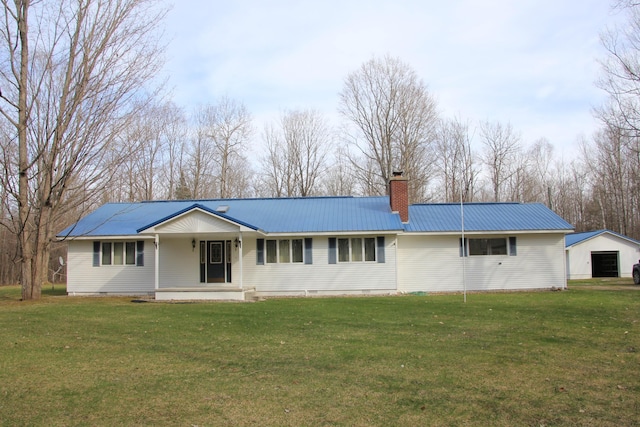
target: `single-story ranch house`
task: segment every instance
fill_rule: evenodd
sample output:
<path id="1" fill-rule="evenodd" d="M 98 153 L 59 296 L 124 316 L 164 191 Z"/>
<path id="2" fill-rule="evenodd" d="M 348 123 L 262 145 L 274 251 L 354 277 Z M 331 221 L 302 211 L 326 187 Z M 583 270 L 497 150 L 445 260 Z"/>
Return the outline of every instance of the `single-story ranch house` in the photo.
<path id="1" fill-rule="evenodd" d="M 437 204 L 408 204 L 406 178 L 399 176 L 391 180 L 389 197 L 326 197 L 181 201 L 155 201 L 135 203 L 111 203 L 104 205 L 58 235 L 68 241 L 67 292 L 71 295 L 114 294 L 135 295 L 150 294 L 158 300 L 245 299 L 247 292 L 257 296 L 335 295 L 548 288 L 566 286 L 565 257 L 565 234 L 572 231 L 572 226 L 542 204 L 499 203 Z"/>
<path id="2" fill-rule="evenodd" d="M 567 234 L 566 239 L 566 251 L 567 279 L 579 279 L 605 277 L 632 277 L 633 265 L 638 262 L 640 255 L 640 242 L 628 237 L 610 230 L 598 230 L 594 231 Z"/>

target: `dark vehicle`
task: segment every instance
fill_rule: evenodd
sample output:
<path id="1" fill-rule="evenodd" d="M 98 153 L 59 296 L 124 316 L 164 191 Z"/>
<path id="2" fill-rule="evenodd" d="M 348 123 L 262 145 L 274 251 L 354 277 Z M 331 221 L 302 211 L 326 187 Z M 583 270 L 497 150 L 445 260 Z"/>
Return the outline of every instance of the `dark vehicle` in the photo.
<path id="1" fill-rule="evenodd" d="M 632 277 L 633 275 L 634 284 L 639 285 L 640 283 L 640 259 L 638 264 L 634 264 L 633 268 Z"/>

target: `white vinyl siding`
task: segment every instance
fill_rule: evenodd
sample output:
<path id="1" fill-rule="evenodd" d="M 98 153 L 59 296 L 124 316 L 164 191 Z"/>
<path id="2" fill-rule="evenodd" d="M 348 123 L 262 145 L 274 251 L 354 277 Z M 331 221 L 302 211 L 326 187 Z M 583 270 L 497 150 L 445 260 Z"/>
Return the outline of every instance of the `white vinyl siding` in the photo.
<path id="1" fill-rule="evenodd" d="M 517 256 L 500 255 L 460 257 L 460 236 L 400 236 L 398 240 L 398 290 L 405 292 L 425 291 L 429 292 L 460 291 L 464 290 L 463 279 L 463 267 L 467 290 L 487 290 L 520 289 L 562 287 L 566 285 L 563 252 L 564 234 L 519 234 L 517 238 Z"/>
<path id="2" fill-rule="evenodd" d="M 69 241 L 68 246 L 67 279 L 67 293 L 72 294 L 76 293 L 85 294 L 112 293 L 117 294 L 142 294 L 154 291 L 154 263 L 153 244 L 149 241 L 145 244 L 144 259 L 144 266 L 126 265 L 128 264 L 93 267 L 93 241 Z"/>
<path id="3" fill-rule="evenodd" d="M 243 242 L 244 288 L 254 288 L 259 292 L 281 294 L 297 294 L 316 291 L 337 294 L 352 292 L 373 291 L 384 291 L 395 292 L 396 287 L 395 236 L 387 236 L 385 240 L 385 262 L 381 263 L 353 262 L 328 264 L 329 255 L 328 240 L 327 236 L 304 236 L 313 238 L 313 264 L 306 264 L 295 262 L 285 264 L 275 263 L 266 263 L 262 265 L 256 263 L 256 239 L 245 236 Z M 266 243 L 270 240 L 265 240 L 265 249 Z"/>

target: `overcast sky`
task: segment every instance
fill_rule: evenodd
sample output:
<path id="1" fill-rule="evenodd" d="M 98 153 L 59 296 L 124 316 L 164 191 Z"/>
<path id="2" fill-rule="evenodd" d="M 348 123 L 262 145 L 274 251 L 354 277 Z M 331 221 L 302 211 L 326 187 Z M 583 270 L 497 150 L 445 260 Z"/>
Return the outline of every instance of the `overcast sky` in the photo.
<path id="1" fill-rule="evenodd" d="M 256 119 L 257 139 L 265 122 L 277 117 L 284 109 L 315 108 L 336 123 L 338 99 L 345 77 L 374 56 L 392 55 L 411 66 L 433 94 L 444 117 L 458 116 L 476 123 L 482 120 L 509 122 L 528 144 L 544 136 L 556 147 L 556 156 L 571 155 L 579 135 L 589 136 L 598 126 L 591 113 L 592 108 L 602 102 L 604 94 L 593 85 L 600 71 L 597 59 L 603 57 L 598 35 L 620 17 L 612 13 L 607 0 L 325 0 L 319 1 L 257 0 L 210 1 L 206 0 L 179 0 L 167 16 L 167 35 L 170 39 L 166 67 L 174 101 L 188 111 L 200 103 L 212 103 L 223 94 L 244 103 Z"/>

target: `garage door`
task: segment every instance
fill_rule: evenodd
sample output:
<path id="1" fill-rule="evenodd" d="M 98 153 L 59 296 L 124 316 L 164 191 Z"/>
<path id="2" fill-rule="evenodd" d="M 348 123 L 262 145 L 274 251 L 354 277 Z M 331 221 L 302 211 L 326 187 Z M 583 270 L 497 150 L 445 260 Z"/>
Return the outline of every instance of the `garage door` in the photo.
<path id="1" fill-rule="evenodd" d="M 618 258 L 618 251 L 612 251 L 608 252 L 591 252 L 592 277 L 596 278 L 601 277 L 619 277 Z"/>

